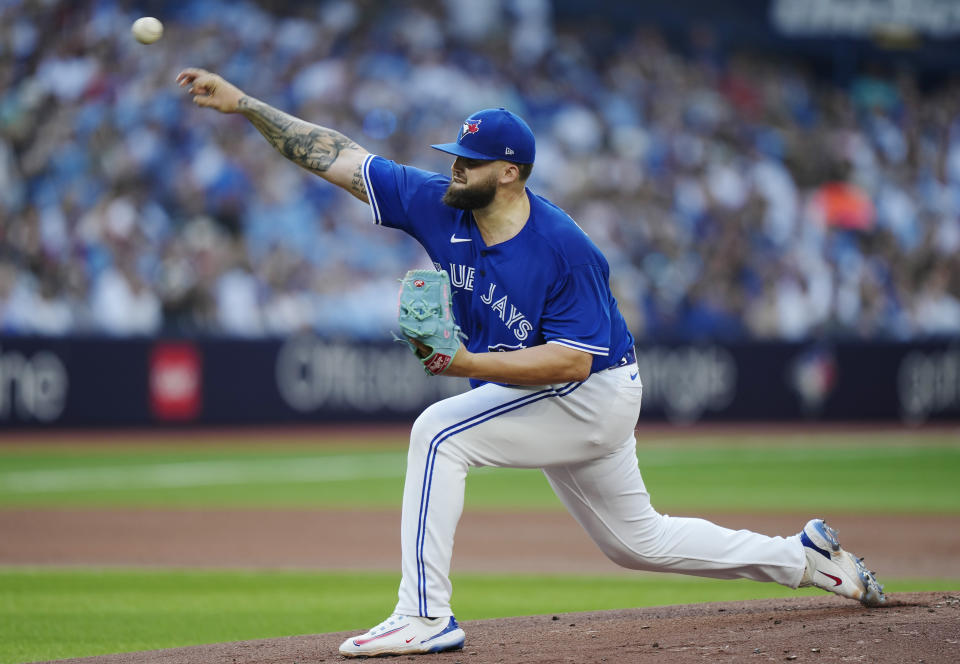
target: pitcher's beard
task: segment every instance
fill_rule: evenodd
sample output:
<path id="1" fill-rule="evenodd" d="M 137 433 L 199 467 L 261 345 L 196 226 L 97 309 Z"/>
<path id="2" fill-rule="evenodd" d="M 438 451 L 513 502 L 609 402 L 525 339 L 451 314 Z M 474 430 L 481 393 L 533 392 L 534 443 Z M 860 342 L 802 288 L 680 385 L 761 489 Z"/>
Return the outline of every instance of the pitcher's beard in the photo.
<path id="1" fill-rule="evenodd" d="M 465 187 L 454 189 L 452 180 L 443 197 L 442 202 L 451 207 L 464 210 L 472 210 L 487 207 L 493 200 L 496 194 L 496 181 L 491 181 L 479 184 L 472 187 Z"/>

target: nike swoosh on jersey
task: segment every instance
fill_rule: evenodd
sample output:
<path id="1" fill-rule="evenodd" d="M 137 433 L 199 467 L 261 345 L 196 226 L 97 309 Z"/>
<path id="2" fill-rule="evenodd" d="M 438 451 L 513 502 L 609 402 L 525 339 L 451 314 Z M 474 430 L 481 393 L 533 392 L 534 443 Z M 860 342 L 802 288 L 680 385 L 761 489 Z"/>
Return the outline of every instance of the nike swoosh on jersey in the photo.
<path id="1" fill-rule="evenodd" d="M 455 233 L 451 235 L 450 242 L 452 243 L 471 242 L 473 238 L 457 238 Z"/>

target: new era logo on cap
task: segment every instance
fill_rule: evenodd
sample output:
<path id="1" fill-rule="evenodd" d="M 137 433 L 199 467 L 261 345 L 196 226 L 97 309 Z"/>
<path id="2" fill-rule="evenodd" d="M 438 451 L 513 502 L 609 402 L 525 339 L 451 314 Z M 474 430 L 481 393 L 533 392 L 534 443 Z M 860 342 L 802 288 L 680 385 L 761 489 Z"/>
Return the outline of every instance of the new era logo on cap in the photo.
<path id="1" fill-rule="evenodd" d="M 533 163 L 535 156 L 535 140 L 532 132 L 524 120 L 515 114 L 503 108 L 481 110 L 466 119 L 463 124 L 456 143 L 437 144 L 430 146 L 446 153 L 473 159 L 488 160 L 503 159 L 517 163 Z"/>

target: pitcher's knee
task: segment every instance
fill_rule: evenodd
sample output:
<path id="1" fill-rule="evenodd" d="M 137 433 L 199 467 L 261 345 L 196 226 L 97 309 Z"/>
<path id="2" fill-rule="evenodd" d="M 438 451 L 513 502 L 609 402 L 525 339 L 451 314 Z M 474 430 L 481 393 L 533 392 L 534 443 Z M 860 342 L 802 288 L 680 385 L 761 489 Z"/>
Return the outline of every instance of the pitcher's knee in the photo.
<path id="1" fill-rule="evenodd" d="M 425 452 L 441 435 L 446 426 L 443 422 L 447 419 L 443 417 L 442 409 L 438 407 L 440 403 L 435 403 L 424 410 L 416 419 L 411 429 L 410 440 L 410 451 L 418 450 Z"/>
<path id="2" fill-rule="evenodd" d="M 651 510 L 650 514 L 642 521 L 642 527 L 637 523 L 633 524 L 637 529 L 629 533 L 624 533 L 619 537 L 613 534 L 609 537 L 597 542 L 603 552 L 610 560 L 618 565 L 629 569 L 646 570 L 659 568 L 659 560 L 663 553 L 662 548 L 663 516 Z"/>
<path id="3" fill-rule="evenodd" d="M 650 569 L 656 566 L 654 562 L 648 559 L 646 553 L 626 546 L 620 543 L 614 546 L 606 546 L 602 548 L 603 553 L 614 563 L 624 568 L 638 570 Z"/>

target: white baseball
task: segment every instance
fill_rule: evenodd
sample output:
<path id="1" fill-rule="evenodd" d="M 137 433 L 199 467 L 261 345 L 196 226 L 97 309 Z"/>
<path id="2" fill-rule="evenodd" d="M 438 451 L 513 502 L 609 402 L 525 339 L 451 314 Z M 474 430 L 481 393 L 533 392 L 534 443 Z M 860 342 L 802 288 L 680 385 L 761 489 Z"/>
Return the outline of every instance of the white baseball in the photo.
<path id="1" fill-rule="evenodd" d="M 132 25 L 131 30 L 135 38 L 140 42 L 144 44 L 151 44 L 160 39 L 163 33 L 163 25 L 157 18 L 148 16 L 137 19 Z"/>

